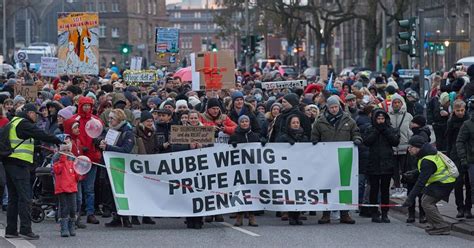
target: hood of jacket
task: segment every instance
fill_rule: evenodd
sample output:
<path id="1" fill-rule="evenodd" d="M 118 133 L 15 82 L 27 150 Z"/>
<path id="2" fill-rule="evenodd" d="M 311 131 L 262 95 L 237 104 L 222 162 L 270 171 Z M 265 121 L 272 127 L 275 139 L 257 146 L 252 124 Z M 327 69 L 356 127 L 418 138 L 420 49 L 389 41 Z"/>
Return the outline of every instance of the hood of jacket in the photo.
<path id="1" fill-rule="evenodd" d="M 385 124 L 387 125 L 391 125 L 390 118 L 387 112 L 386 112 L 382 109 L 377 109 L 373 111 L 371 119 L 372 123 L 372 125 L 376 125 L 377 124 L 376 119 L 378 115 L 382 114 L 385 118 Z"/>
<path id="2" fill-rule="evenodd" d="M 391 98 L 391 102 L 393 103 L 394 100 L 400 100 L 402 103 L 401 109 L 396 113 L 404 113 L 408 110 L 407 109 L 406 103 L 403 97 L 397 93 L 394 93 Z M 390 104 L 389 109 L 389 113 L 392 114 L 396 114 L 394 110 L 393 109 L 393 105 L 394 104 Z"/>
<path id="3" fill-rule="evenodd" d="M 72 128 L 73 124 L 77 121 L 66 121 L 63 123 L 64 133 L 68 135 L 73 139 L 75 139 L 78 137 L 72 133 Z"/>
<path id="4" fill-rule="evenodd" d="M 82 117 L 80 118 L 90 119 L 92 115 L 92 108 L 94 104 L 94 100 L 92 98 L 88 97 L 80 97 L 78 104 L 78 115 Z M 87 104 L 90 104 L 91 106 L 91 107 L 90 111 L 86 113 L 86 112 L 83 111 L 83 106 Z"/>
<path id="5" fill-rule="evenodd" d="M 431 132 L 428 126 L 424 126 L 420 128 L 414 128 L 412 129 L 413 135 L 418 135 L 422 136 L 427 139 L 427 142 L 430 143 L 431 141 Z"/>
<path id="6" fill-rule="evenodd" d="M 421 149 L 417 155 L 417 158 L 420 159 L 426 156 L 431 155 L 436 155 L 438 151 L 437 150 L 437 149 L 430 144 L 428 142 L 421 147 Z"/>

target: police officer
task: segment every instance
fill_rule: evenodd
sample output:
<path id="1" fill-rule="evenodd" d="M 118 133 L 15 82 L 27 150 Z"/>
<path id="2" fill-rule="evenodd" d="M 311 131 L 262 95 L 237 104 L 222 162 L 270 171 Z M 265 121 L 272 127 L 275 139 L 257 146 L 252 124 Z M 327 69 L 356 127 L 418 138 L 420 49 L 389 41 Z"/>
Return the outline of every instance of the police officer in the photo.
<path id="1" fill-rule="evenodd" d="M 39 235 L 32 232 L 30 215 L 31 207 L 31 199 L 32 195 L 30 181 L 30 171 L 33 165 L 34 143 L 36 139 L 47 143 L 60 144 L 63 142 L 53 135 L 49 135 L 35 125 L 38 113 L 34 104 L 29 103 L 23 106 L 23 111 L 11 120 L 10 127 L 9 136 L 12 148 L 15 148 L 12 154 L 3 160 L 7 179 L 8 194 L 9 198 L 7 210 L 7 224 L 5 232 L 5 238 L 17 238 L 21 236 L 26 239 L 39 239 Z M 18 215 L 20 219 L 20 232 L 17 231 L 17 225 Z"/>
<path id="2" fill-rule="evenodd" d="M 456 178 L 450 175 L 447 166 L 437 154 L 438 152 L 435 147 L 429 144 L 425 138 L 419 135 L 414 135 L 409 141 L 408 151 L 412 156 L 416 156 L 418 160 L 417 166 L 419 171 L 419 175 L 414 187 L 403 204 L 402 207 L 409 207 L 415 205 L 415 197 L 422 193 L 423 193 L 421 204 L 425 212 L 426 218 L 431 227 L 425 230 L 429 235 L 446 235 L 450 234 L 450 226 L 444 220 L 436 206 L 437 203 L 442 200 L 448 202 L 450 193 L 453 190 Z"/>

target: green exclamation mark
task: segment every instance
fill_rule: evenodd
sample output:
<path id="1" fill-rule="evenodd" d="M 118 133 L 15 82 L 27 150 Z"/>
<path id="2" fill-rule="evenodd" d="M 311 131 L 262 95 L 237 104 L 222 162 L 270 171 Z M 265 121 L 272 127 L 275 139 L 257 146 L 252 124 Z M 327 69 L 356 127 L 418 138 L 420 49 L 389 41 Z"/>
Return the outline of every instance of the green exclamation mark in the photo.
<path id="1" fill-rule="evenodd" d="M 117 194 L 125 194 L 124 180 L 125 176 L 125 159 L 123 158 L 110 158 L 110 163 L 112 179 L 116 195 Z M 117 208 L 121 210 L 129 210 L 129 208 L 128 199 L 124 197 L 115 197 L 117 204 Z"/>
<path id="2" fill-rule="evenodd" d="M 338 148 L 338 159 L 340 171 L 340 182 L 341 186 L 345 187 L 350 186 L 351 179 L 352 161 L 353 148 Z M 340 190 L 339 193 L 339 203 L 350 204 L 352 204 L 352 190 Z"/>

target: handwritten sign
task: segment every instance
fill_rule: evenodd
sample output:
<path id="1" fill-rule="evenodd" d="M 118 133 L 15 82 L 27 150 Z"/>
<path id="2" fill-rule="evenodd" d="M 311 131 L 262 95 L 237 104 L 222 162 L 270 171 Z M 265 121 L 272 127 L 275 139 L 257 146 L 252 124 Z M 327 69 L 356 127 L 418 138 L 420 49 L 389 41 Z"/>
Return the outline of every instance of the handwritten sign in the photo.
<path id="1" fill-rule="evenodd" d="M 41 57 L 41 72 L 42 76 L 51 77 L 56 77 L 58 74 L 57 67 L 58 63 L 58 59 L 54 57 Z"/>
<path id="2" fill-rule="evenodd" d="M 206 144 L 212 144 L 215 142 L 214 131 L 214 127 L 210 126 L 187 126 L 173 125 L 171 127 L 170 144 L 191 144 L 195 143 Z"/>
<path id="3" fill-rule="evenodd" d="M 130 70 L 141 70 L 142 68 L 142 57 L 132 57 L 131 60 Z"/>
<path id="4" fill-rule="evenodd" d="M 37 97 L 38 91 L 38 90 L 37 86 L 31 86 L 19 85 L 15 85 L 14 90 L 15 97 L 17 95 L 23 96 L 27 102 L 32 103 L 34 103 Z"/>
<path id="5" fill-rule="evenodd" d="M 127 82 L 155 82 L 156 80 L 157 74 L 156 76 L 156 71 L 152 70 L 140 70 L 136 71 L 132 70 L 126 70 L 124 73 L 124 80 Z"/>
<path id="6" fill-rule="evenodd" d="M 262 89 L 268 90 L 275 89 L 282 89 L 286 88 L 303 87 L 307 86 L 307 80 L 293 80 L 289 81 L 284 81 L 266 82 L 262 82 Z"/>
<path id="7" fill-rule="evenodd" d="M 324 81 L 328 80 L 328 66 L 326 65 L 320 65 L 320 76 L 322 81 Z"/>

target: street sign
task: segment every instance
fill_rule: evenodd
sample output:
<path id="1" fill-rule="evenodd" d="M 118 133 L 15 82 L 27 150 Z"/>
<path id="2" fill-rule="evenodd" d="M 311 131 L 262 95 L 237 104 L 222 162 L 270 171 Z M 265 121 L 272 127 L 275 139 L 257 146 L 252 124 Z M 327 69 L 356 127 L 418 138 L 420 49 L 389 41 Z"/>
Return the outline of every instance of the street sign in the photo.
<path id="1" fill-rule="evenodd" d="M 18 52 L 17 55 L 18 61 L 22 62 L 26 60 L 27 58 L 28 60 L 28 57 L 26 53 L 24 52 Z"/>

